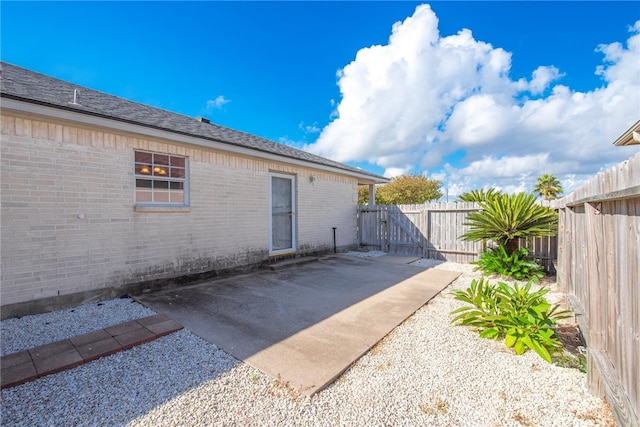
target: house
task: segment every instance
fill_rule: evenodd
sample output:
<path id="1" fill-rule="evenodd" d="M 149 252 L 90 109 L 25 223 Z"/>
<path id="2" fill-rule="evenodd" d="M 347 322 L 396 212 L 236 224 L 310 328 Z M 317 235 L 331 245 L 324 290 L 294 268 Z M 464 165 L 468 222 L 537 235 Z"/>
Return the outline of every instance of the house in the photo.
<path id="1" fill-rule="evenodd" d="M 1 62 L 1 278 L 0 297 L 2 318 L 39 312 L 133 292 L 175 278 L 219 273 L 259 265 L 273 258 L 347 250 L 356 246 L 357 186 L 387 182 L 386 178 L 249 134 L 218 126 L 202 118 L 192 118 L 123 99 Z"/>
<path id="2" fill-rule="evenodd" d="M 640 144 L 640 120 L 638 120 L 617 139 L 613 144 L 616 146 L 624 146 L 635 145 Z"/>

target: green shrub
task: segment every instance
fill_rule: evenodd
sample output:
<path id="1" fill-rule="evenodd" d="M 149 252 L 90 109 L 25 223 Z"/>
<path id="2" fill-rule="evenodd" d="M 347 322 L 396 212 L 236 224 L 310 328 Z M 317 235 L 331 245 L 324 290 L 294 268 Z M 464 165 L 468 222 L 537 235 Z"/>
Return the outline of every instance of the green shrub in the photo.
<path id="1" fill-rule="evenodd" d="M 516 194 L 508 194 L 494 193 L 490 196 L 485 196 L 485 201 L 479 201 L 481 210 L 477 212 L 469 212 L 466 224 L 470 229 L 460 237 L 465 241 L 494 241 L 500 245 L 504 245 L 506 250 L 510 254 L 517 249 L 519 238 L 529 239 L 534 237 L 553 236 L 557 234 L 558 215 L 555 211 L 540 205 L 537 200 L 535 195 L 522 193 Z"/>
<path id="2" fill-rule="evenodd" d="M 491 188 L 486 191 L 484 189 L 474 190 L 464 193 L 459 196 L 459 200 L 465 202 L 484 202 L 489 199 L 493 198 L 493 197 L 502 195 L 501 191 Z"/>
<path id="3" fill-rule="evenodd" d="M 527 281 L 531 280 L 537 282 L 544 276 L 544 269 L 534 260 L 528 258 L 528 248 L 522 248 L 510 254 L 507 253 L 506 249 L 502 244 L 497 247 L 491 248 L 482 253 L 479 260 L 471 263 L 478 266 L 475 270 L 481 270 L 486 274 L 497 274 L 505 277 L 509 277 L 516 280 Z"/>
<path id="4" fill-rule="evenodd" d="M 464 291 L 453 291 L 454 298 L 472 305 L 459 308 L 450 313 L 455 316 L 451 322 L 471 327 L 479 333 L 481 338 L 504 339 L 506 348 L 513 348 L 518 355 L 524 353 L 528 347 L 548 362 L 552 362 L 551 355 L 561 350 L 562 346 L 554 332 L 553 327 L 558 320 L 569 317 L 570 311 L 561 311 L 559 305 L 552 306 L 543 296 L 549 291 L 545 288 L 531 293 L 531 281 L 521 288 L 516 282 L 512 287 L 500 281 L 497 285 L 491 285 L 484 277 L 478 281 L 474 279 L 469 287 Z"/>

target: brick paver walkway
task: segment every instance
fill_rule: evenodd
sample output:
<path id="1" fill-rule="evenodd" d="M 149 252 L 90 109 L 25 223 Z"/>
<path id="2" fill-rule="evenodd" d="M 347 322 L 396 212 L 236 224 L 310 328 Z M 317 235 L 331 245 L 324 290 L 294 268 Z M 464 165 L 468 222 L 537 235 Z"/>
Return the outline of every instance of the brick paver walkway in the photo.
<path id="1" fill-rule="evenodd" d="M 154 315 L 123 323 L 60 341 L 11 354 L 1 357 L 1 370 L 0 381 L 2 389 L 19 385 L 37 378 L 75 367 L 93 360 L 119 352 L 140 344 L 152 341 L 160 337 L 182 329 L 182 325 L 164 315 Z"/>

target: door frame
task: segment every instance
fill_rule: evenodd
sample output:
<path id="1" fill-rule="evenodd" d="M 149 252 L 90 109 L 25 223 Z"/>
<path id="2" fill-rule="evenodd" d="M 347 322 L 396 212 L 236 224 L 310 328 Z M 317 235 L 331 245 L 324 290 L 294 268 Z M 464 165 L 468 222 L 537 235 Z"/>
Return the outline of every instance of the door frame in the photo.
<path id="1" fill-rule="evenodd" d="M 296 252 L 296 231 L 297 227 L 296 212 L 296 176 L 294 175 L 275 172 L 269 172 L 268 209 L 268 216 L 269 220 L 268 233 L 269 254 L 270 256 L 287 254 Z M 291 186 L 291 238 L 292 242 L 290 248 L 279 249 L 273 250 L 273 210 L 273 190 L 272 188 L 273 178 L 281 178 L 290 180 Z"/>

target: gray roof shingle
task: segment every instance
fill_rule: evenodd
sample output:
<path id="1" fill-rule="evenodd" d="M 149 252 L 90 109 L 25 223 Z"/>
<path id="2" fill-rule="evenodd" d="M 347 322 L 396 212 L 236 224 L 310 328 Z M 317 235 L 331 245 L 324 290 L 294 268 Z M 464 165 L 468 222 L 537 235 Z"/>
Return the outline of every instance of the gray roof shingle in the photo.
<path id="1" fill-rule="evenodd" d="M 206 123 L 194 118 L 138 103 L 80 86 L 4 62 L 0 62 L 0 96 L 101 117 L 163 130 L 233 145 L 340 169 L 345 171 L 368 176 L 379 182 L 387 182 L 384 177 L 319 156 L 273 141 L 211 123 Z M 78 90 L 78 103 L 74 104 L 74 90 Z"/>

